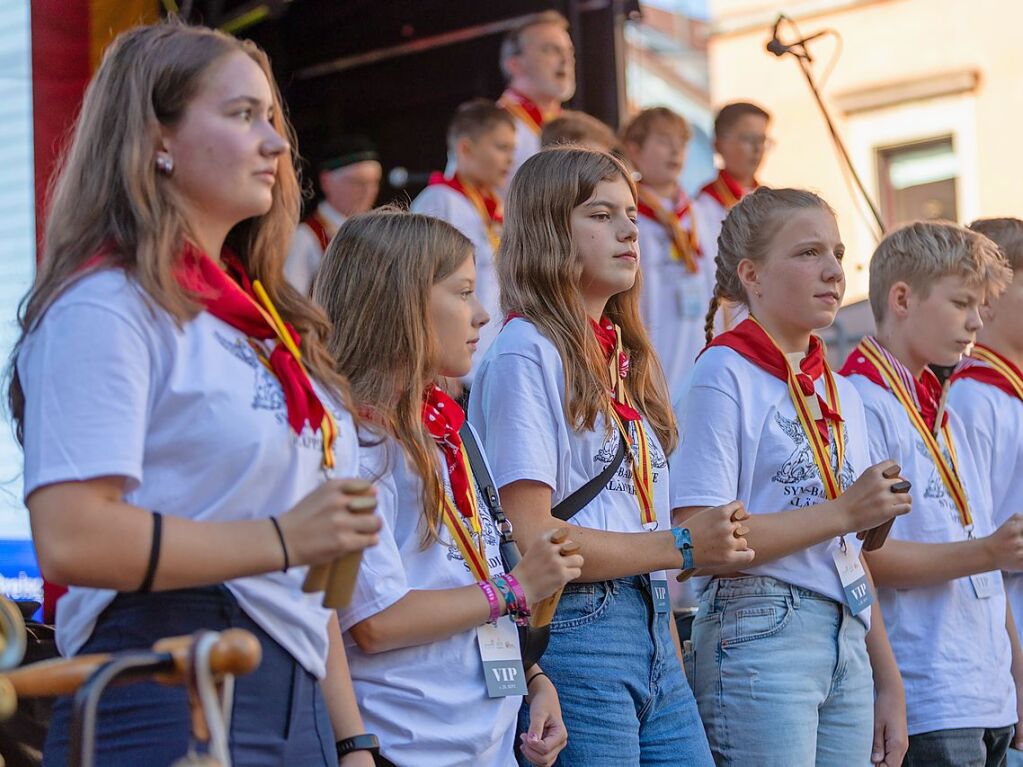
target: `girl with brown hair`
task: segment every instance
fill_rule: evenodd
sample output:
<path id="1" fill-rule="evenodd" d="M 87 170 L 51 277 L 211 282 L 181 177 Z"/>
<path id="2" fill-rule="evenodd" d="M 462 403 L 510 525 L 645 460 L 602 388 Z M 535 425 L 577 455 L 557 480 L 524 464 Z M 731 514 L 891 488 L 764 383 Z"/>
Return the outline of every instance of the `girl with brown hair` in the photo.
<path id="1" fill-rule="evenodd" d="M 470 419 L 483 437 L 509 517 L 527 542 L 567 519 L 586 559 L 580 579 L 566 587 L 552 625 L 544 667 L 556 685 L 571 738 L 558 763 L 566 765 L 709 765 L 711 759 L 694 700 L 682 673 L 678 641 L 667 598 L 665 570 L 743 566 L 754 556 L 744 543 L 741 504 L 730 503 L 691 520 L 688 528 L 671 528 L 666 457 L 678 438 L 662 372 L 640 318 L 636 189 L 627 170 L 610 155 L 579 149 L 549 149 L 529 159 L 514 178 L 507 201 L 505 229 L 497 259 L 506 325 L 481 363 L 470 399 Z"/>
<path id="2" fill-rule="evenodd" d="M 233 763 L 243 765 L 337 764 L 330 719 L 339 738 L 361 731 L 335 617 L 300 589 L 305 568 L 375 544 L 379 518 L 351 512 L 341 482 L 327 477 L 355 474 L 358 448 L 344 379 L 332 369 L 324 345 L 328 325 L 322 313 L 285 283 L 281 272 L 287 241 L 298 217 L 299 193 L 290 136 L 268 60 L 256 46 L 211 30 L 168 23 L 129 30 L 114 40 L 89 87 L 52 193 L 39 272 L 22 308 L 22 333 L 13 355 L 9 401 L 25 454 L 25 493 L 41 570 L 50 581 L 71 585 L 57 608 L 57 641 L 63 655 L 147 647 L 162 636 L 240 625 L 257 635 L 264 655 L 258 671 L 237 681 L 230 738 Z M 104 765 L 166 764 L 186 752 L 191 728 L 185 691 L 147 683 L 110 690 L 101 709 L 97 759 Z M 46 765 L 66 764 L 70 702 L 58 701 L 44 756 Z M 371 764 L 363 752 L 344 764 Z"/>
<path id="3" fill-rule="evenodd" d="M 313 294 L 335 322 L 329 343 L 338 371 L 350 381 L 355 404 L 367 422 L 359 474 L 378 483 L 383 529 L 379 546 L 366 552 L 352 602 L 341 614 L 356 693 L 364 717 L 380 738 L 382 757 L 401 765 L 499 767 L 513 766 L 516 717 L 524 692 L 529 697 L 527 731 L 520 742 L 523 755 L 539 767 L 551 765 L 566 741 L 555 689 L 538 666 L 522 669 L 513 617 L 520 623 L 528 619 L 530 607 L 578 577 L 583 558 L 570 553 L 572 542 L 553 543 L 549 535 L 537 540 L 510 573 L 505 570 L 485 478 L 469 457 L 476 439 L 457 404 L 435 384 L 440 376 L 459 378 L 467 373 L 487 315 L 474 294 L 476 274 L 472 243 L 446 222 L 423 215 L 384 210 L 350 219 L 339 231 L 325 255 Z M 486 646 L 506 642 L 513 658 L 490 658 Z M 521 683 L 501 688 L 493 685 L 494 673 Z"/>

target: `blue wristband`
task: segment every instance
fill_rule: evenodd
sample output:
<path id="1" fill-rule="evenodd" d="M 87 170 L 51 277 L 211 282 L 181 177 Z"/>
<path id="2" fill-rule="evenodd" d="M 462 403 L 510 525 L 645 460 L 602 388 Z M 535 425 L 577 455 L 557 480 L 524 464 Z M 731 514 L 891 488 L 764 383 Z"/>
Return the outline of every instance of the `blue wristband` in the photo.
<path id="1" fill-rule="evenodd" d="M 676 548 L 678 548 L 683 558 L 683 570 L 690 570 L 695 568 L 693 553 L 691 534 L 688 528 L 678 527 L 672 527 L 671 531 L 673 535 Z"/>

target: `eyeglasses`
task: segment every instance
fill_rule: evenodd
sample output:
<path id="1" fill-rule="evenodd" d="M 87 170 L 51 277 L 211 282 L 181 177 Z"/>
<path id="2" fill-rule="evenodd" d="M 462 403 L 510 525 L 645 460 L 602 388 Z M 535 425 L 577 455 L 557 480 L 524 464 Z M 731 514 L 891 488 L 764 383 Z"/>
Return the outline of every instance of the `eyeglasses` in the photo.
<path id="1" fill-rule="evenodd" d="M 753 150 L 763 149 L 765 151 L 769 151 L 774 147 L 775 143 L 774 139 L 763 135 L 739 133 L 741 134 L 729 134 L 728 137 L 746 145 Z"/>

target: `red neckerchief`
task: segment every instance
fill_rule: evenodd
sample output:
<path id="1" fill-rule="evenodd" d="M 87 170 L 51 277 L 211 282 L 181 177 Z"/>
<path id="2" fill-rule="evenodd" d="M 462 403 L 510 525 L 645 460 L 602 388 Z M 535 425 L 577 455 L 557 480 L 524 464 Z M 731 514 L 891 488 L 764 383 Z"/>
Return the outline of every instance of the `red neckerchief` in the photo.
<path id="1" fill-rule="evenodd" d="M 322 217 L 317 211 L 314 211 L 301 222 L 311 230 L 320 246 L 321 250 L 325 252 L 329 244 L 331 237 L 328 233 L 326 223 Z"/>
<path id="2" fill-rule="evenodd" d="M 733 329 L 715 337 L 705 349 L 720 346 L 730 348 L 761 369 L 784 382 L 788 383 L 788 364 L 784 356 L 759 324 L 747 318 Z M 843 419 L 834 411 L 825 398 L 816 393 L 814 382 L 823 375 L 827 363 L 823 344 L 817 335 L 811 335 L 807 354 L 800 363 L 798 370 L 794 370 L 796 380 L 804 396 L 816 396 L 823 418 L 815 421 L 818 430 L 826 442 L 830 439 L 827 422 L 831 420 L 837 430 Z"/>
<path id="3" fill-rule="evenodd" d="M 613 323 L 605 317 L 601 317 L 599 324 L 588 317 L 588 322 L 601 349 L 606 364 L 610 366 L 613 356 L 618 345 L 618 337 Z M 623 421 L 628 422 L 641 420 L 640 413 L 624 401 L 623 397 L 612 391 L 610 397 L 612 407 Z M 624 383 L 628 376 L 630 368 L 630 361 L 626 352 L 622 351 L 616 365 L 618 378 Z"/>
<path id="4" fill-rule="evenodd" d="M 472 517 L 473 513 L 469 498 L 470 484 L 462 454 L 462 442 L 459 432 L 465 421 L 465 415 L 459 404 L 435 384 L 431 384 L 425 391 L 422 409 L 422 419 L 423 425 L 443 454 L 455 504 L 462 516 L 468 518 Z"/>
<path id="5" fill-rule="evenodd" d="M 749 192 L 758 187 L 759 183 L 754 180 L 752 189 L 746 189 L 726 171 L 723 169 L 719 171 L 718 177 L 703 187 L 701 192 L 708 194 L 727 210 L 731 208 Z"/>
<path id="6" fill-rule="evenodd" d="M 442 172 L 435 172 L 430 175 L 428 186 L 442 185 L 450 188 L 458 192 L 468 199 L 473 202 L 471 191 L 478 195 L 482 200 L 485 206 L 486 213 L 492 223 L 503 224 L 503 214 L 500 200 L 490 191 L 485 191 L 478 186 L 466 184 L 456 173 L 451 177 L 446 177 Z"/>
<path id="7" fill-rule="evenodd" d="M 599 324 L 590 318 L 587 319 L 604 356 L 604 361 L 609 367 L 618 341 L 614 326 L 606 317 L 602 317 Z M 614 391 L 609 391 L 609 397 L 613 408 L 622 420 L 628 422 L 641 420 L 640 413 L 616 395 Z M 617 366 L 618 376 L 621 382 L 625 381 L 629 373 L 630 367 L 630 361 L 626 352 L 622 351 L 619 357 Z M 514 318 L 527 319 L 523 314 L 515 312 L 506 314 L 502 328 Z"/>
<path id="8" fill-rule="evenodd" d="M 942 386 L 930 368 L 925 368 L 920 379 L 915 378 L 909 369 L 873 337 L 868 337 L 863 340 L 871 342 L 885 357 L 902 380 L 917 406 L 920 414 L 930 431 L 934 433 L 939 401 L 942 393 Z M 864 356 L 855 348 L 850 354 L 839 372 L 841 376 L 861 375 L 886 390 L 890 389 L 880 371 Z M 947 424 L 948 416 L 947 410 L 943 415 L 942 428 Z"/>
<path id="9" fill-rule="evenodd" d="M 504 105 L 510 102 L 522 109 L 535 124 L 537 131 L 543 127 L 547 119 L 552 119 L 557 113 L 549 114 L 545 114 L 535 102 L 525 95 L 513 88 L 508 87 L 498 100 L 499 104 Z"/>
<path id="10" fill-rule="evenodd" d="M 1011 397 L 1020 398 L 1020 394 L 1002 373 L 983 361 L 972 357 L 965 357 L 951 378 L 952 383 L 958 380 L 967 379 L 975 380 L 981 383 L 996 387 Z M 990 347 L 977 343 L 974 348 L 984 350 L 989 354 L 995 357 L 1015 374 L 1019 379 L 1023 379 L 1023 372 L 1012 362 Z"/>
<path id="11" fill-rule="evenodd" d="M 179 284 L 193 295 L 209 313 L 251 338 L 259 340 L 277 339 L 276 332 L 259 308 L 259 304 L 244 266 L 234 254 L 226 249 L 220 255 L 231 277 L 194 244 L 186 242 L 176 274 Z M 296 434 L 301 434 L 307 422 L 314 431 L 321 429 L 325 415 L 325 409 L 300 363 L 283 343 L 277 342 L 267 360 L 269 368 L 281 385 L 284 395 L 289 425 Z M 290 324 L 285 325 L 296 345 L 300 346 L 300 336 Z"/>

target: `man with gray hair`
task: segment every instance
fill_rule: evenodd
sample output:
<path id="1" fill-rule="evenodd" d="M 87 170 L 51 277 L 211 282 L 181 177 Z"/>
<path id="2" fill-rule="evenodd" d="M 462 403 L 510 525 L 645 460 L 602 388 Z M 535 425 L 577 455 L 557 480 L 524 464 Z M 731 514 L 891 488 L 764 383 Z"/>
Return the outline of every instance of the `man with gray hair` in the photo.
<path id="1" fill-rule="evenodd" d="M 514 174 L 524 161 L 541 149 L 541 133 L 545 122 L 560 114 L 562 103 L 570 100 L 575 91 L 575 66 L 574 47 L 568 32 L 568 21 L 557 11 L 545 11 L 529 17 L 523 23 L 509 31 L 502 42 L 500 53 L 500 65 L 509 85 L 497 102 L 514 116 L 516 127 L 516 149 L 514 163 L 501 193 L 503 198 Z"/>

